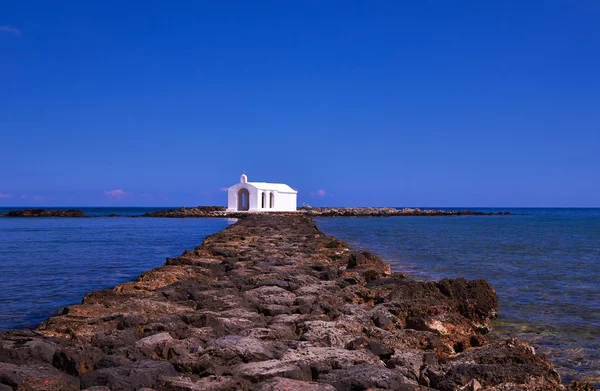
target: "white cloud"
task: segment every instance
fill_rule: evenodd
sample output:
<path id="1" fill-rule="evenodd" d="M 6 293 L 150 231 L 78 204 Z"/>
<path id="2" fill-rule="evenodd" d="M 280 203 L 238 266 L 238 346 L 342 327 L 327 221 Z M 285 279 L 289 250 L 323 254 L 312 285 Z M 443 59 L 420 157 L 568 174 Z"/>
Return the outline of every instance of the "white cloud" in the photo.
<path id="1" fill-rule="evenodd" d="M 169 198 L 167 194 L 161 193 L 162 194 L 158 194 L 158 196 L 166 200 L 170 199 Z"/>
<path id="2" fill-rule="evenodd" d="M 319 190 L 317 190 L 316 195 L 322 197 L 326 195 L 326 194 L 325 190 L 321 189 Z"/>
<path id="3" fill-rule="evenodd" d="M 27 197 L 27 195 L 25 194 L 21 194 L 20 197 L 22 199 L 26 199 Z"/>
<path id="4" fill-rule="evenodd" d="M 12 194 L 9 194 L 0 192 L 0 198 L 12 198 Z"/>
<path id="5" fill-rule="evenodd" d="M 45 197 L 43 196 L 36 195 L 32 196 L 32 199 L 37 201 L 41 201 L 45 200 Z"/>
<path id="6" fill-rule="evenodd" d="M 326 195 L 326 191 L 322 189 L 320 189 L 315 192 L 311 192 L 310 195 L 312 197 L 324 197 Z"/>
<path id="7" fill-rule="evenodd" d="M 222 187 L 224 188 L 220 188 L 220 192 L 221 191 L 225 192 L 228 191 L 228 188 L 226 187 Z"/>
<path id="8" fill-rule="evenodd" d="M 110 198 L 121 198 L 125 196 L 131 194 L 126 192 L 121 189 L 114 189 L 116 190 L 104 191 L 105 196 L 106 195 Z"/>
<path id="9" fill-rule="evenodd" d="M 152 198 L 152 195 L 151 194 L 143 193 L 144 194 L 140 194 L 140 197 L 148 198 Z"/>
<path id="10" fill-rule="evenodd" d="M 18 29 L 7 25 L 0 25 L 0 32 L 4 32 L 18 36 L 21 36 L 22 32 Z"/>

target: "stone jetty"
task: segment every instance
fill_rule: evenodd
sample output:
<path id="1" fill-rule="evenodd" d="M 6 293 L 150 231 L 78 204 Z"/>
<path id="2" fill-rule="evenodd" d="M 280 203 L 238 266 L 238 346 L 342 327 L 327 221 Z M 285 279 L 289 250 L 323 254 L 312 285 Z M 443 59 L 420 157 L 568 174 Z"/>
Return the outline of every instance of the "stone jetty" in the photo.
<path id="1" fill-rule="evenodd" d="M 594 390 L 584 383 L 564 387 L 557 372 L 543 355 L 536 355 L 532 347 L 516 339 L 488 343 L 489 321 L 497 315 L 498 301 L 495 292 L 484 280 L 446 279 L 436 282 L 413 281 L 405 275 L 391 273 L 390 266 L 371 253 L 354 251 L 346 243 L 321 233 L 308 216 L 253 215 L 205 239 L 203 245 L 176 258 L 169 258 L 164 266 L 143 273 L 136 281 L 86 295 L 80 305 L 67 306 L 59 316 L 51 317 L 34 331 L 17 330 L 0 334 L 0 390 L 64 391 L 85 389 L 89 391 L 152 390 L 183 391 L 272 391 L 439 390 L 535 391 Z"/>
<path id="2" fill-rule="evenodd" d="M 454 210 L 450 211 L 414 208 L 399 209 L 387 207 L 344 207 L 340 208 L 328 207 L 301 207 L 295 212 L 258 212 L 264 214 L 284 216 L 304 215 L 314 217 L 382 217 L 405 216 L 476 216 L 511 215 L 510 211 L 498 212 L 486 212 L 466 210 Z M 229 217 L 235 218 L 248 216 L 249 212 L 228 212 L 224 206 L 198 206 L 196 207 L 182 207 L 174 209 L 151 212 L 147 212 L 140 217 L 185 218 Z M 82 210 L 55 210 L 35 209 L 11 210 L 0 217 L 86 217 Z M 112 214 L 108 217 L 116 217 L 116 214 Z M 120 216 L 124 217 L 139 217 L 137 216 Z"/>
<path id="3" fill-rule="evenodd" d="M 496 212 L 486 212 L 466 210 L 455 210 L 449 211 L 414 208 L 408 208 L 400 209 L 388 207 L 341 207 L 337 208 L 333 207 L 300 207 L 297 212 L 261 212 L 280 216 L 285 215 L 292 216 L 298 214 L 315 217 L 382 217 L 405 216 L 480 216 L 503 215 L 510 215 L 510 211 Z M 225 207 L 212 206 L 214 207 L 184 207 L 163 211 L 149 212 L 143 215 L 143 217 L 168 217 L 172 218 L 195 217 L 245 217 L 249 212 L 227 212 Z"/>

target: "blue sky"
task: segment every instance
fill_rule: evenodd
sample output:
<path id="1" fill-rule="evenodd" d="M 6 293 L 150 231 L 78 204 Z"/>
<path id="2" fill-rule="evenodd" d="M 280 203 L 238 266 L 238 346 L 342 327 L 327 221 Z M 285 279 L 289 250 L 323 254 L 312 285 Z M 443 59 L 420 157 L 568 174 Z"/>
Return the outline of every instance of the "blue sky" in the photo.
<path id="1" fill-rule="evenodd" d="M 600 3 L 596 1 L 435 1 L 401 2 L 395 1 L 175 2 L 62 1 L 3 2 L 0 12 L 0 206 L 202 205 L 227 203 L 224 188 L 237 182 L 242 170 L 254 181 L 284 182 L 299 190 L 299 201 L 315 205 L 433 206 L 600 206 Z"/>

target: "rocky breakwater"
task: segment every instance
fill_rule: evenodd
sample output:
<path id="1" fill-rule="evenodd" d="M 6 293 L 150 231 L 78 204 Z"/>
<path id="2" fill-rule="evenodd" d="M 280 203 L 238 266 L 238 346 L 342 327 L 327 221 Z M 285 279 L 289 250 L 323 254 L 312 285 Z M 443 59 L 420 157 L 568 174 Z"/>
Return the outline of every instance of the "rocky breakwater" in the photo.
<path id="1" fill-rule="evenodd" d="M 14 210 L 9 212 L 5 214 L 0 214 L 0 217 L 84 217 L 83 211 L 79 210 L 56 210 L 34 209 L 25 209 L 23 210 Z"/>
<path id="2" fill-rule="evenodd" d="M 565 390 L 551 364 L 527 344 L 514 339 L 488 344 L 489 320 L 497 315 L 498 303 L 494 290 L 483 280 L 446 279 L 438 282 L 420 282 L 390 272 L 390 266 L 371 253 L 353 251 L 347 244 L 320 232 L 307 216 L 250 215 L 226 229 L 206 238 L 202 246 L 167 260 L 166 265 L 144 273 L 135 281 L 86 295 L 81 305 L 66 306 L 61 315 L 50 318 L 35 331 L 11 331 L 0 334 L 0 390 L 91 390 L 256 391 L 287 390 L 331 391 L 338 390 L 473 390 L 504 391 L 513 390 L 544 391 Z M 577 385 L 572 389 L 584 390 L 585 385 Z"/>
<path id="3" fill-rule="evenodd" d="M 356 208 L 352 207 L 339 208 L 321 207 L 303 207 L 299 210 L 310 216 L 331 217 L 380 217 L 403 216 L 481 216 L 504 215 L 510 215 L 511 213 L 507 211 L 503 212 L 486 212 L 466 210 L 455 210 L 449 211 L 414 208 L 409 208 L 399 209 L 387 207 L 376 208 L 368 207 L 360 207 Z"/>
<path id="4" fill-rule="evenodd" d="M 199 206 L 197 207 L 182 207 L 177 209 L 173 209 L 160 211 L 151 212 L 147 212 L 141 217 L 167 217 L 171 218 L 194 217 L 224 217 L 226 214 L 226 207 L 220 206 Z"/>
<path id="5" fill-rule="evenodd" d="M 272 212 L 264 211 L 259 213 L 283 216 L 292 216 L 297 214 L 301 214 L 314 217 L 381 217 L 404 216 L 480 216 L 503 215 L 510 215 L 511 213 L 507 211 L 503 212 L 487 212 L 464 210 L 451 211 L 410 208 L 399 209 L 387 207 L 345 207 L 341 208 L 327 207 L 305 207 L 298 208 L 298 212 Z M 225 207 L 215 206 L 199 206 L 197 207 L 183 207 L 176 209 L 144 213 L 143 217 L 167 217 L 172 218 L 195 217 L 245 217 L 249 212 L 227 212 Z"/>

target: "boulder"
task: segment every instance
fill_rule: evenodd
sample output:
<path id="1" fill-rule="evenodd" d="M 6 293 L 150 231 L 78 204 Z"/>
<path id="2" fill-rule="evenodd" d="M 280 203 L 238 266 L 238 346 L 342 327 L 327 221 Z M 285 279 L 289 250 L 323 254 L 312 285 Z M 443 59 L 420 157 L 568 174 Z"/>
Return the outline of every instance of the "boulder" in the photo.
<path id="1" fill-rule="evenodd" d="M 0 383 L 18 390 L 29 391 L 76 391 L 80 389 L 80 383 L 79 379 L 68 375 L 47 364 L 18 365 L 7 363 L 0 363 Z"/>
<path id="2" fill-rule="evenodd" d="M 158 361 L 147 360 L 117 367 L 104 368 L 95 370 L 81 377 L 81 383 L 83 387 L 102 386 L 107 387 L 113 391 L 123 391 L 136 390 L 143 387 L 154 388 L 158 385 L 158 380 L 164 376 L 176 376 L 177 372 L 171 363 L 163 361 Z"/>
<path id="3" fill-rule="evenodd" d="M 255 391 L 336 391 L 336 388 L 328 384 L 326 384 L 296 380 L 278 377 L 264 382 L 254 388 Z"/>

